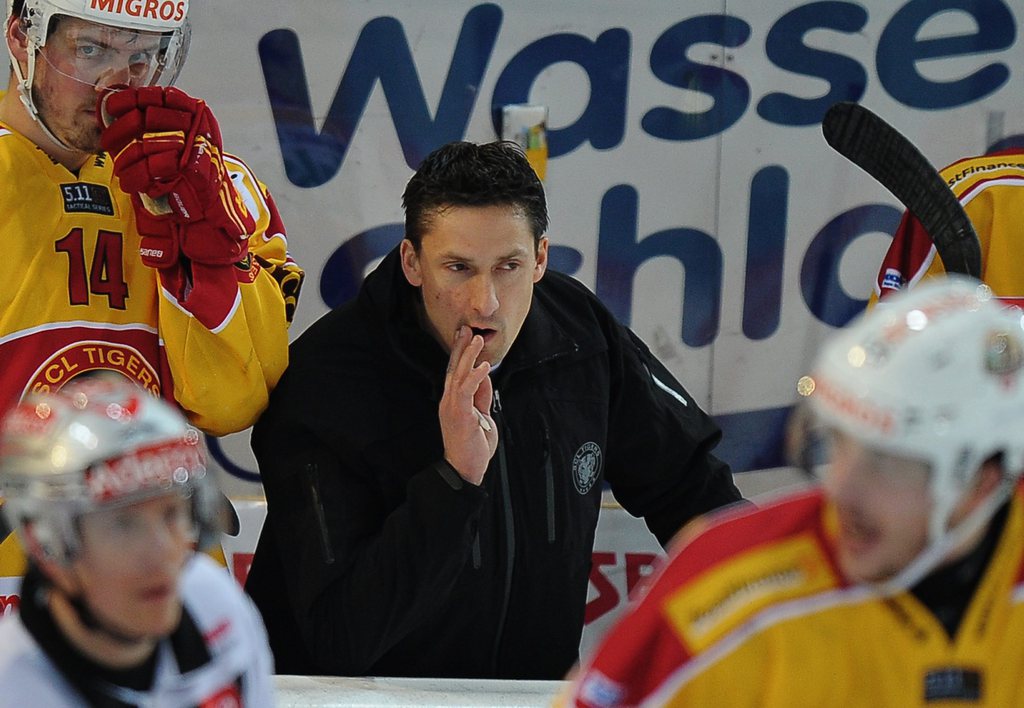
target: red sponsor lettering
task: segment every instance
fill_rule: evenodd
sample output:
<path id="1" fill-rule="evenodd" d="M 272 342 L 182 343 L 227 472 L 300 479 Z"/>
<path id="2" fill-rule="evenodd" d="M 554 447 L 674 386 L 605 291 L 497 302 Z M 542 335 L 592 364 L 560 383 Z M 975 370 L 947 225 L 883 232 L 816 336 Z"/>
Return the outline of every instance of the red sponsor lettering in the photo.
<path id="1" fill-rule="evenodd" d="M 200 702 L 198 708 L 240 708 L 242 704 L 241 694 L 239 688 L 237 681 L 222 688 L 215 693 Z"/>
<path id="2" fill-rule="evenodd" d="M 626 575 L 626 581 L 627 595 L 631 597 L 635 588 L 653 573 L 658 566 L 660 559 L 658 555 L 651 553 L 625 553 Z"/>
<path id="3" fill-rule="evenodd" d="M 947 314 L 959 312 L 974 305 L 976 301 L 975 295 L 962 293 L 951 293 L 936 301 L 925 305 L 919 309 L 924 316 L 926 322 L 941 318 Z M 894 345 L 900 342 L 913 332 L 919 329 L 916 325 L 912 328 L 906 320 L 902 319 L 894 322 L 883 330 L 881 339 L 887 343 Z"/>
<path id="4" fill-rule="evenodd" d="M 142 449 L 132 454 L 109 462 L 96 465 L 86 471 L 86 483 L 94 500 L 107 501 L 144 489 L 154 487 L 168 487 L 174 480 L 176 471 L 183 468 L 190 472 L 206 465 L 199 447 L 185 440 L 181 440 Z"/>
<path id="5" fill-rule="evenodd" d="M 126 15 L 138 18 L 168 21 L 179 21 L 184 19 L 187 9 L 187 0 L 90 0 L 91 9 L 101 12 Z"/>
<path id="6" fill-rule="evenodd" d="M 0 595 L 0 617 L 2 617 L 14 614 L 20 608 L 20 597 L 16 593 L 11 595 Z"/>
<path id="7" fill-rule="evenodd" d="M 13 409 L 9 414 L 4 422 L 4 428 L 10 435 L 36 435 L 45 429 L 49 420 L 49 409 L 37 406 L 36 408 L 20 407 Z"/>
<path id="8" fill-rule="evenodd" d="M 616 554 L 609 552 L 592 552 L 592 566 L 590 576 L 590 582 L 597 592 L 596 596 L 588 602 L 585 608 L 585 624 L 589 624 L 614 609 L 619 602 L 620 596 L 617 589 L 600 569 L 605 566 L 617 566 Z"/>
<path id="9" fill-rule="evenodd" d="M 620 590 L 621 581 L 613 582 L 612 577 L 619 577 L 622 572 L 622 565 L 616 552 L 594 552 L 592 554 L 592 566 L 589 580 L 596 593 L 587 604 L 585 610 L 585 623 L 589 624 L 615 610 L 648 578 L 652 575 L 662 561 L 662 557 L 655 553 L 643 552 L 624 552 L 625 582 L 625 595 Z"/>
<path id="10" fill-rule="evenodd" d="M 204 634 L 204 641 L 209 645 L 215 644 L 217 642 L 230 630 L 231 625 L 228 620 L 223 620 L 212 629 Z"/>
<path id="11" fill-rule="evenodd" d="M 891 411 L 869 405 L 864 401 L 835 386 L 823 379 L 819 379 L 813 395 L 818 396 L 836 412 L 887 435 L 892 432 L 894 423 Z"/>
<path id="12" fill-rule="evenodd" d="M 122 0 L 120 0 L 115 6 L 115 0 L 91 0 L 90 7 L 94 10 L 98 10 L 103 12 L 118 13 L 120 12 L 120 7 Z"/>

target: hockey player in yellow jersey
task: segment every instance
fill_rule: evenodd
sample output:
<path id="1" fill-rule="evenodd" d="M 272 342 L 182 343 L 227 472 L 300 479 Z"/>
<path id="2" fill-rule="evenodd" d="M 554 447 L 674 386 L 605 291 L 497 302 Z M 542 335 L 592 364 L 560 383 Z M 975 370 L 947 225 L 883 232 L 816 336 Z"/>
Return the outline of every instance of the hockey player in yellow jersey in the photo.
<path id="1" fill-rule="evenodd" d="M 1009 148 L 986 155 L 962 159 L 944 168 L 941 174 L 962 205 L 979 237 L 982 261 L 981 279 L 992 288 L 996 295 L 1012 304 L 1024 305 L 1024 260 L 1020 255 L 1024 246 L 1021 229 L 1024 218 L 1024 149 Z M 880 267 L 871 297 L 872 304 L 901 289 L 912 287 L 924 278 L 944 273 L 945 267 L 930 238 L 919 221 L 907 211 L 903 217 Z"/>
<path id="2" fill-rule="evenodd" d="M 5 37 L 12 64 L 8 91 L 0 97 L 0 234 L 5 250 L 6 275 L 0 282 L 0 411 L 15 405 L 26 393 L 55 391 L 80 375 L 103 370 L 116 371 L 154 394 L 176 402 L 195 426 L 216 436 L 245 429 L 257 418 L 287 363 L 288 327 L 303 275 L 288 254 L 284 227 L 270 194 L 240 159 L 223 152 L 219 127 L 206 103 L 172 87 L 189 47 L 188 0 L 8 0 Z M 11 536 L 0 547 L 0 577 L 15 574 L 7 564 L 17 557 Z"/>
<path id="3" fill-rule="evenodd" d="M 812 372 L 797 387 L 805 399 L 790 431 L 796 460 L 820 476 L 821 484 L 749 509 L 726 512 L 685 530 L 646 592 L 608 634 L 560 700 L 579 706 L 666 705 L 740 708 L 988 706 L 1020 705 L 1024 684 L 1024 498 L 1020 480 L 1024 459 L 1024 335 L 1020 314 L 997 303 L 988 287 L 964 276 L 935 277 L 873 309 L 825 345 Z"/>

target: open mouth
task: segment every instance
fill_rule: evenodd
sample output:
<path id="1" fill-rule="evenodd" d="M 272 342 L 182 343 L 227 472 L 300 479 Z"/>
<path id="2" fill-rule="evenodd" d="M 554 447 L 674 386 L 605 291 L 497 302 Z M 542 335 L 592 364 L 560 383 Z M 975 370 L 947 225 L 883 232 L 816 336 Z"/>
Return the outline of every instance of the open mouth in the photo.
<path id="1" fill-rule="evenodd" d="M 480 336 L 484 339 L 485 343 L 489 341 L 496 334 L 496 330 L 489 328 L 471 327 L 472 334 Z"/>
<path id="2" fill-rule="evenodd" d="M 162 583 L 157 585 L 153 585 L 143 589 L 140 593 L 140 597 L 147 602 L 165 602 L 175 594 L 175 585 L 170 583 Z"/>
<path id="3" fill-rule="evenodd" d="M 875 528 L 859 519 L 848 518 L 841 520 L 840 525 L 843 545 L 853 553 L 862 553 L 872 548 L 878 539 L 878 533 Z"/>

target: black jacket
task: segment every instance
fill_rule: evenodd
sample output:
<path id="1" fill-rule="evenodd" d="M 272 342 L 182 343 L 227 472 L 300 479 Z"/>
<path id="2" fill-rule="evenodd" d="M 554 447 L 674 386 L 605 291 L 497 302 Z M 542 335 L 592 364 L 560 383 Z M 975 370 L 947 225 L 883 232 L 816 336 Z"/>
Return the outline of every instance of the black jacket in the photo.
<path id="1" fill-rule="evenodd" d="M 572 278 L 549 271 L 535 287 L 533 302 L 520 334 L 493 377 L 499 445 L 480 488 L 465 483 L 443 462 L 438 410 L 448 355 L 417 323 L 418 292 L 404 280 L 396 248 L 368 278 L 356 299 L 317 320 L 291 347 L 290 364 L 252 435 L 269 511 L 246 586 L 265 618 L 279 673 L 560 679 L 576 660 L 583 624 L 593 543 L 604 481 L 627 510 L 643 518 L 663 545 L 692 516 L 740 499 L 727 466 L 710 453 L 721 432 L 641 341 L 619 324 L 593 294 Z"/>

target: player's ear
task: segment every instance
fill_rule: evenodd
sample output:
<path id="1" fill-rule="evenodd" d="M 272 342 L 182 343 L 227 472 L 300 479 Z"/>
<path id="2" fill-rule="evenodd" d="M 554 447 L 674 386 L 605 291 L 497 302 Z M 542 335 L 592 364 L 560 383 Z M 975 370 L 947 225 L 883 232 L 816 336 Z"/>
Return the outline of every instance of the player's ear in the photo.
<path id="1" fill-rule="evenodd" d="M 549 242 L 547 237 L 542 237 L 537 244 L 535 268 L 534 267 L 533 282 L 536 283 L 541 279 L 546 271 L 548 263 L 548 250 Z"/>
<path id="2" fill-rule="evenodd" d="M 403 271 L 408 282 L 415 287 L 420 287 L 423 281 L 422 276 L 419 256 L 412 242 L 408 239 L 403 239 L 400 245 L 400 252 L 402 267 Z"/>
<path id="3" fill-rule="evenodd" d="M 965 516 L 986 500 L 1002 482 L 1005 476 L 1003 471 L 1001 458 L 997 456 L 986 460 L 977 471 L 974 478 L 954 513 L 959 518 Z"/>
<path id="4" fill-rule="evenodd" d="M 975 485 L 975 489 L 977 494 L 984 498 L 991 494 L 999 484 L 1001 484 L 1004 478 L 1001 458 L 997 457 L 993 457 L 986 461 L 979 470 L 976 476 Z"/>
<path id="5" fill-rule="evenodd" d="M 21 18 L 13 15 L 8 17 L 5 27 L 5 35 L 8 47 L 11 53 L 19 63 L 27 63 L 28 59 L 28 40 Z"/>
<path id="6" fill-rule="evenodd" d="M 44 576 L 58 589 L 62 592 L 70 596 L 75 595 L 81 589 L 74 573 L 69 567 L 51 558 L 45 556 L 40 558 L 33 558 L 35 562 Z"/>
<path id="7" fill-rule="evenodd" d="M 46 548 L 40 541 L 32 525 L 27 525 L 20 540 L 25 544 L 25 551 L 46 578 L 56 587 L 63 592 L 72 593 L 76 588 L 74 575 L 64 562 L 56 557 L 51 549 Z"/>

